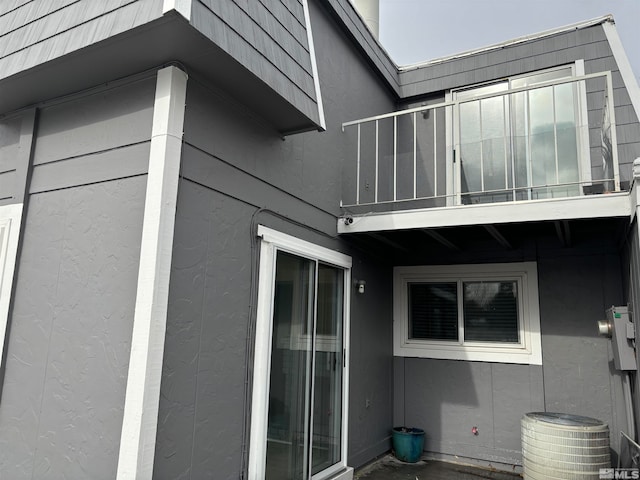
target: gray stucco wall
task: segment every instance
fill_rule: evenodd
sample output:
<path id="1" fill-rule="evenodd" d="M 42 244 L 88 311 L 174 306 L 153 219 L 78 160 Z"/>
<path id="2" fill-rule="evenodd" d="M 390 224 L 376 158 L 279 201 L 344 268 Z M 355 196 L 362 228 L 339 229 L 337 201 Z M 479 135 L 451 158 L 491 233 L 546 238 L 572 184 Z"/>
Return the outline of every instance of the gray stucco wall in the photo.
<path id="1" fill-rule="evenodd" d="M 157 478 L 197 478 L 238 479 L 241 473 L 245 404 L 245 373 L 252 360 L 248 355 L 249 307 L 256 300 L 250 296 L 251 277 L 258 272 L 252 252 L 251 222 L 262 224 L 317 244 L 353 255 L 353 276 L 367 279 L 369 302 L 353 298 L 351 321 L 353 340 L 351 347 L 350 426 L 349 461 L 355 466 L 388 450 L 392 413 L 391 381 L 392 373 L 390 299 L 382 294 L 390 290 L 390 267 L 379 267 L 359 251 L 335 238 L 341 188 L 340 175 L 344 153 L 341 123 L 348 114 L 365 115 L 394 106 L 383 85 L 327 15 L 311 1 L 311 13 L 327 122 L 327 132 L 294 135 L 284 139 L 246 110 L 213 89 L 191 79 L 189 83 L 175 239 L 154 473 Z"/>
<path id="2" fill-rule="evenodd" d="M 48 104 L 40 109 L 32 161 L 34 166 L 29 187 L 14 289 L 13 308 L 6 339 L 6 354 L 0 411 L 0 476 L 13 479 L 52 478 L 114 478 L 117 466 L 136 291 L 155 80 L 150 76 Z M 29 155 L 19 159 L 28 163 Z"/>
<path id="3" fill-rule="evenodd" d="M 10 328 L 0 414 L 0 469 L 3 477 L 15 479 L 50 478 L 114 478 L 117 463 L 135 295 L 145 187 L 145 176 L 32 195 L 29 202 L 13 311 Z"/>
<path id="4" fill-rule="evenodd" d="M 604 317 L 605 310 L 612 305 L 619 305 L 623 300 L 621 263 L 615 236 L 600 232 L 596 222 L 588 235 L 576 235 L 576 244 L 567 248 L 557 248 L 557 242 L 542 227 L 536 236 L 512 251 L 486 250 L 481 254 L 475 253 L 473 262 L 512 261 L 537 261 L 543 360 L 542 366 L 405 358 L 396 357 L 394 367 L 396 390 L 394 409 L 394 423 L 422 427 L 427 431 L 425 450 L 440 454 L 455 455 L 508 464 L 521 464 L 520 419 L 525 412 L 545 410 L 591 416 L 607 422 L 611 430 L 611 448 L 618 451 L 619 430 L 627 430 L 620 375 L 611 366 L 612 358 L 609 340 L 598 336 L 596 322 Z M 441 255 L 435 263 L 460 263 L 455 254 Z M 479 435 L 475 436 L 470 432 L 473 425 L 478 427 Z"/>

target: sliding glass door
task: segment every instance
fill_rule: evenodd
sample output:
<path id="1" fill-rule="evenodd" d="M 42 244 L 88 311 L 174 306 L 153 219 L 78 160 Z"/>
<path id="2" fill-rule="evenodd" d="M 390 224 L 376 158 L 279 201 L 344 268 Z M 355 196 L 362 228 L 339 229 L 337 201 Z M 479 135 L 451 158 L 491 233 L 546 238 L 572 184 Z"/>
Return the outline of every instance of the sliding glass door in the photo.
<path id="1" fill-rule="evenodd" d="M 574 196 L 580 195 L 580 135 L 578 86 L 574 83 L 566 83 L 510 93 L 511 89 L 522 88 L 573 76 L 571 66 L 512 78 L 496 83 L 454 92 L 454 99 L 460 101 L 457 120 L 460 162 L 460 186 L 462 203 L 491 203 L 505 201 Z"/>
<path id="2" fill-rule="evenodd" d="M 256 367 L 262 354 L 268 363 L 268 379 L 254 378 L 254 400 L 256 404 L 252 416 L 252 425 L 267 421 L 264 430 L 256 432 L 252 426 L 251 449 L 255 474 L 249 477 L 270 480 L 300 480 L 319 479 L 346 468 L 345 457 L 346 414 L 345 397 L 346 366 L 345 333 L 345 312 L 348 269 L 313 256 L 270 245 L 270 249 L 263 249 L 272 260 L 261 273 L 260 289 L 269 288 L 270 296 L 262 295 L 261 299 L 268 302 L 258 319 L 260 329 L 270 337 L 270 343 L 263 338 L 256 338 Z M 260 394 L 262 382 L 267 390 Z"/>

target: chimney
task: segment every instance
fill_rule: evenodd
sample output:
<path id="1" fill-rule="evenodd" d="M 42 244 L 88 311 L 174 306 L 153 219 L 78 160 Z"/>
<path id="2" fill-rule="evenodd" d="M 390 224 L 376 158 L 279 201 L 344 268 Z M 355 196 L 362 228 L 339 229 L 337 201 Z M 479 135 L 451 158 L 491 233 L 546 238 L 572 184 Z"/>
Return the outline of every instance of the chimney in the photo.
<path id="1" fill-rule="evenodd" d="M 378 39 L 379 35 L 379 0 L 352 0 L 352 2 L 358 12 L 363 19 L 375 38 Z"/>

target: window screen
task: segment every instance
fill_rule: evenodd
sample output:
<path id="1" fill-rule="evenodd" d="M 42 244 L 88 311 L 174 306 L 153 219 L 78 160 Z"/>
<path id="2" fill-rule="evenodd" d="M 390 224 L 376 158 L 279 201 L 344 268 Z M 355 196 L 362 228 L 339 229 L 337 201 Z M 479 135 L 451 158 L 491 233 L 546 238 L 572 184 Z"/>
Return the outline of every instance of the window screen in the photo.
<path id="1" fill-rule="evenodd" d="M 499 342 L 515 343 L 519 341 L 518 314 L 517 281 L 490 281 L 488 282 L 463 282 L 464 302 L 463 306 L 464 316 L 464 341 Z"/>
<path id="2" fill-rule="evenodd" d="M 409 284 L 409 310 L 410 327 L 409 338 L 418 339 L 447 340 L 458 340 L 458 313 L 457 282 L 448 282 L 446 283 L 415 283 Z"/>

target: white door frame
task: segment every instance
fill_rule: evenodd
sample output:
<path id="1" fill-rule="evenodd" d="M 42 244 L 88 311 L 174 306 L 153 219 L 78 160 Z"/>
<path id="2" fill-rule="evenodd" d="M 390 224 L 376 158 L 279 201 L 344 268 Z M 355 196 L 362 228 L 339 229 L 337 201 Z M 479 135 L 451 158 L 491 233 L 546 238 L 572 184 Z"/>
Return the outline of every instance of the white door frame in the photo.
<path id="1" fill-rule="evenodd" d="M 352 469 L 347 466 L 349 362 L 349 327 L 350 323 L 351 257 L 260 225 L 258 229 L 258 235 L 261 239 L 255 340 L 250 443 L 248 471 L 248 480 L 263 480 L 265 475 L 268 416 L 269 384 L 271 369 L 270 361 L 272 344 L 275 274 L 277 252 L 282 251 L 332 265 L 344 269 L 344 314 L 343 318 L 344 362 L 342 385 L 343 390 L 342 407 L 341 460 L 336 464 L 313 476 L 311 480 L 322 480 L 343 471 L 344 475 L 333 478 L 344 479 L 352 479 Z"/>

